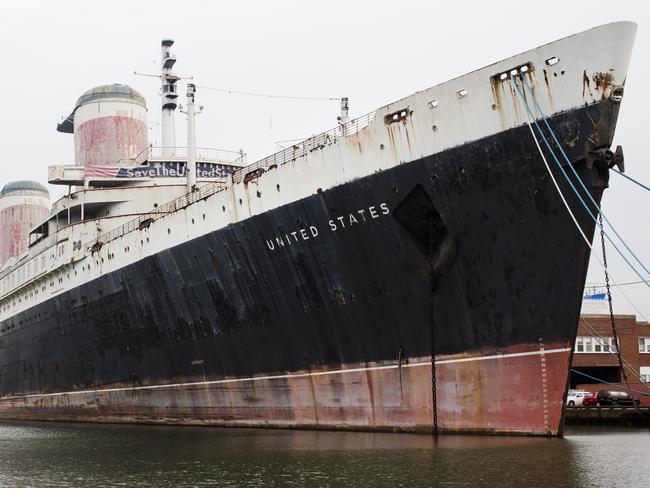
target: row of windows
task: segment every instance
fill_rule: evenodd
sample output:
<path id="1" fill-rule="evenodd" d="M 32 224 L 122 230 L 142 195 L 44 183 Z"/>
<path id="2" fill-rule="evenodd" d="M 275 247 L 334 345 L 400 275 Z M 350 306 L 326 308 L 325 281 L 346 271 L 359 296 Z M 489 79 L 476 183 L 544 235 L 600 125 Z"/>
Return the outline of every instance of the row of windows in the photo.
<path id="1" fill-rule="evenodd" d="M 579 353 L 603 353 L 616 352 L 615 342 L 613 337 L 601 337 L 577 336 L 574 352 Z"/>
<path id="2" fill-rule="evenodd" d="M 599 353 L 616 352 L 614 337 L 600 337 L 578 336 L 576 342 L 574 351 L 578 353 Z M 639 353 L 650 353 L 650 337 L 638 337 L 638 349 Z"/>
<path id="3" fill-rule="evenodd" d="M 34 258 L 24 264 L 2 279 L 2 295 L 8 293 L 33 277 L 46 270 L 48 266 L 55 262 L 59 258 L 63 257 L 65 252 L 64 244 L 60 244 L 54 249 L 49 250 L 49 257 L 44 253 L 39 257 Z"/>
<path id="4" fill-rule="evenodd" d="M 37 296 L 40 291 L 45 292 L 48 288 L 54 288 L 57 284 L 62 285 L 66 279 L 70 281 L 71 275 L 70 271 L 74 271 L 74 276 L 78 275 L 78 268 L 73 265 L 71 269 L 65 265 L 56 270 L 40 277 L 20 291 L 6 297 L 0 303 L 0 312 L 6 312 L 11 310 L 21 303 Z M 57 251 L 53 249 L 51 256 L 54 264 L 56 251 L 60 257 L 64 254 L 64 249 L 63 244 L 60 244 Z M 81 272 L 90 272 L 91 268 L 92 260 L 88 260 L 81 268 Z M 104 258 L 94 260 L 94 264 L 98 266 L 104 262 Z M 18 269 L 5 279 L 11 280 L 13 273 L 19 273 L 22 269 Z M 81 240 L 74 244 L 78 249 L 81 249 Z M 109 259 L 114 258 L 114 254 L 109 254 Z M 131 249 L 127 246 L 124 251 L 128 252 Z M 43 257 L 43 266 L 45 266 L 45 257 Z M 62 270 L 68 269 L 67 274 Z M 149 236 L 145 239 L 149 242 Z M 28 263 L 22 267 L 30 265 Z M 19 281 L 18 285 L 22 284 Z"/>

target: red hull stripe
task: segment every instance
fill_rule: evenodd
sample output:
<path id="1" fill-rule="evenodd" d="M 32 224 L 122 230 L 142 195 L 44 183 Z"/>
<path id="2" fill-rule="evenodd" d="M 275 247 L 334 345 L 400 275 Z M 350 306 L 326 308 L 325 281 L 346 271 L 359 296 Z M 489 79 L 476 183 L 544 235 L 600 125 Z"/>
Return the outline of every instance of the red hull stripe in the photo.
<path id="1" fill-rule="evenodd" d="M 257 376 L 245 378 L 234 378 L 194 382 L 188 382 L 113 388 L 79 390 L 74 391 L 13 396 L 8 396 L 0 399 L 5 400 L 53 397 L 69 395 L 76 395 L 157 389 L 216 385 L 241 382 L 248 382 L 283 379 L 289 379 L 353 373 L 386 370 L 402 368 L 412 368 L 432 365 L 429 360 L 399 365 L 393 364 L 378 366 L 338 369 L 334 370 L 274 375 Z M 505 359 L 516 357 L 543 355 L 568 352 L 571 348 L 557 348 L 546 350 L 542 349 L 533 351 L 483 356 L 479 356 L 440 360 L 436 360 L 437 365 L 490 360 Z"/>

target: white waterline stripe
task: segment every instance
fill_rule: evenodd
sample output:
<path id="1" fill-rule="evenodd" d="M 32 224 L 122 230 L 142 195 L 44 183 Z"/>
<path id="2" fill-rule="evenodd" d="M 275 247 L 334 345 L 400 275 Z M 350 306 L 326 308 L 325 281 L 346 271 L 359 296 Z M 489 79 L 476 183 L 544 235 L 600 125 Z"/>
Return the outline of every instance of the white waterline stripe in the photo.
<path id="1" fill-rule="evenodd" d="M 127 387 L 84 390 L 65 392 L 34 394 L 19 396 L 0 397 L 0 401 L 5 400 L 51 397 L 70 395 L 95 394 L 130 391 L 199 386 L 204 386 L 242 382 L 250 382 L 268 380 L 301 378 L 339 374 L 374 371 L 425 366 L 431 366 L 431 361 L 426 361 L 400 365 L 396 364 L 381 366 L 352 368 L 317 372 L 261 376 L 245 378 L 239 378 L 194 382 Z M 541 351 L 541 350 L 517 353 L 462 358 L 436 361 L 436 364 L 447 364 L 476 361 L 548 354 L 571 351 L 569 347 Z"/>
<path id="2" fill-rule="evenodd" d="M 571 350 L 571 348 L 556 348 L 558 349 L 542 350 L 530 351 L 526 352 L 496 355 L 475 357 L 444 360 L 436 361 L 436 364 L 447 364 L 464 362 L 473 361 L 480 361 L 485 360 L 507 358 L 528 356 L 539 355 L 545 355 L 554 353 L 567 352 Z"/>

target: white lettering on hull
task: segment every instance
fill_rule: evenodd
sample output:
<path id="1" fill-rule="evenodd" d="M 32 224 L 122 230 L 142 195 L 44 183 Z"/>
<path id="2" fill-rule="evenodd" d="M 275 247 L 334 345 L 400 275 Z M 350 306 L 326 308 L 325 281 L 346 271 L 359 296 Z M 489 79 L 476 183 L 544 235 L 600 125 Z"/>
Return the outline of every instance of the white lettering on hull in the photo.
<path id="1" fill-rule="evenodd" d="M 388 206 L 384 201 L 378 206 L 375 205 L 353 211 L 336 217 L 328 221 L 328 227 L 331 232 L 336 232 L 351 228 L 357 225 L 361 225 L 365 223 L 369 223 L 384 216 L 389 215 L 390 211 Z M 294 243 L 308 240 L 319 237 L 320 234 L 318 225 L 310 225 L 280 236 L 276 236 L 265 240 L 267 248 L 272 251 L 277 250 L 286 246 L 290 246 Z"/>

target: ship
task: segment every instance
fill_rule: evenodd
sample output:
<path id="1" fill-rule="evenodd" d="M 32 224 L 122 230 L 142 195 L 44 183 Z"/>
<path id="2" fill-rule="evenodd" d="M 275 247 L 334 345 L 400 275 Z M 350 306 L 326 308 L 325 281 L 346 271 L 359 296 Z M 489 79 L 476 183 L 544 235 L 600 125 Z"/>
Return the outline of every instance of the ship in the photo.
<path id="1" fill-rule="evenodd" d="M 193 142 L 196 86 L 190 83 L 187 90 L 188 146 L 176 148 L 172 123 L 179 93 L 171 38 L 162 41 L 162 147 L 144 146 L 142 136 L 144 97 L 126 85 L 109 85 L 86 92 L 58 129 L 75 135 L 76 164 L 49 167 L 49 182 L 67 185 L 68 193 L 53 203 L 49 216 L 31 230 L 29 248 L 0 272 L 0 418 L 13 419 L 415 432 L 562 435 L 564 402 L 590 252 L 579 231 L 592 240 L 596 228 L 560 169 L 572 168 L 595 202 L 600 203 L 613 163 L 622 166 L 622 156 L 611 148 L 636 29 L 633 22 L 615 22 L 563 38 L 413 94 L 360 117 L 350 118 L 347 99 L 341 101 L 341 118 L 332 130 L 315 135 L 249 165 L 243 152 L 203 151 Z M 559 142 L 544 146 L 531 128 L 546 121 Z M 558 167 L 544 165 L 559 148 L 567 154 Z"/>

